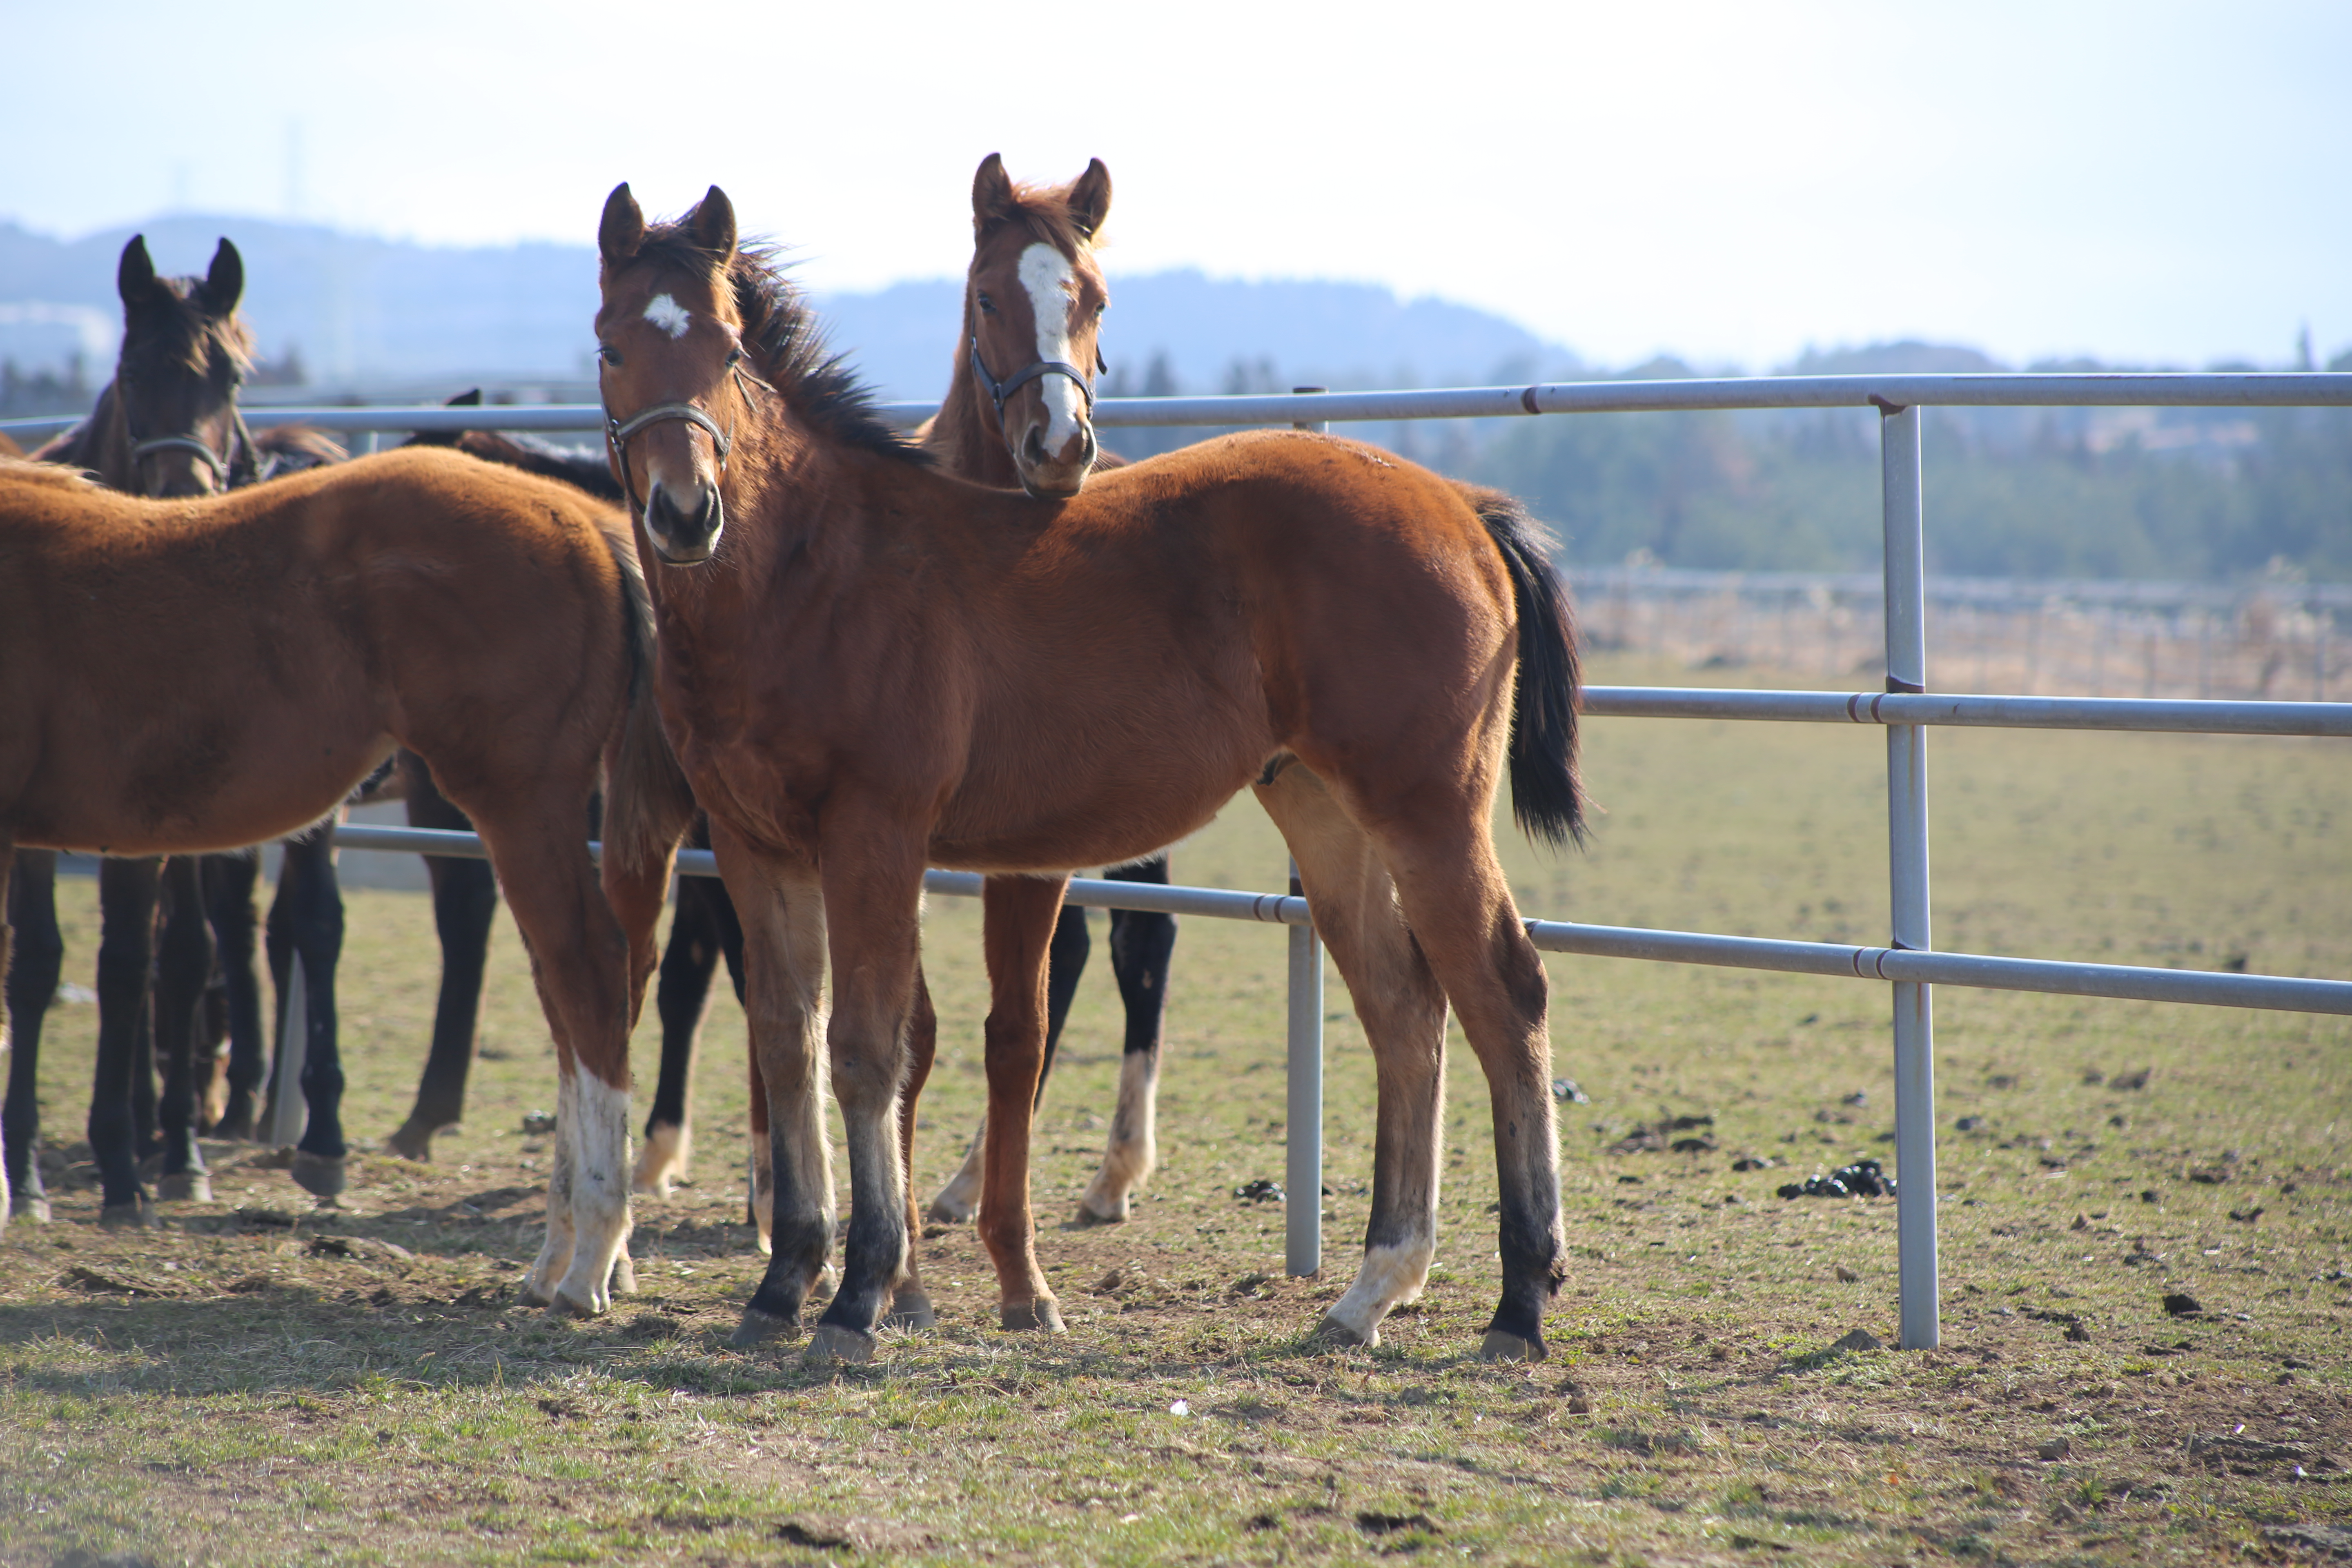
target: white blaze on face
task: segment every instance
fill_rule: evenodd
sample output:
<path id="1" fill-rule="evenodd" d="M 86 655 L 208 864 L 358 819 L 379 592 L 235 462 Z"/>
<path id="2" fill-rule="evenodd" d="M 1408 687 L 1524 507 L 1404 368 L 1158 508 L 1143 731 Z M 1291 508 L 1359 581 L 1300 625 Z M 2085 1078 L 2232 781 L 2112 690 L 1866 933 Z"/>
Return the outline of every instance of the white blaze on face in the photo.
<path id="1" fill-rule="evenodd" d="M 1069 325 L 1076 289 L 1073 263 L 1053 245 L 1041 242 L 1028 246 L 1020 258 L 1018 274 L 1029 295 L 1037 332 L 1037 357 L 1041 362 L 1073 363 Z M 1056 374 L 1039 378 L 1034 384 L 1042 394 L 1049 422 L 1043 444 L 1049 454 L 1060 454 L 1078 434 L 1085 406 L 1082 390 L 1066 375 Z"/>
<path id="2" fill-rule="evenodd" d="M 682 338 L 689 329 L 691 319 L 689 312 L 677 303 L 672 296 L 665 292 L 655 296 L 648 303 L 643 314 L 645 319 L 674 340 Z"/>

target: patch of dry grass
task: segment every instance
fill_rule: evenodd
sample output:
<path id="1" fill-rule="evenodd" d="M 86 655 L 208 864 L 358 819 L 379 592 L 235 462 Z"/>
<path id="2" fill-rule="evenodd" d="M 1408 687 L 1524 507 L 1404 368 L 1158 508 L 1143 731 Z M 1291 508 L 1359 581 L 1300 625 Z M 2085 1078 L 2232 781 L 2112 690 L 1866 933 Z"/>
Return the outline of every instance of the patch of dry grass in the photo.
<path id="1" fill-rule="evenodd" d="M 2264 1528 L 2352 1512 L 2347 1226 L 2352 1026 L 2335 1018 L 1938 991 L 1947 1344 L 1935 1353 L 1831 1350 L 1853 1328 L 1893 1337 L 1893 1205 L 1775 1198 L 1779 1184 L 1886 1148 L 1892 1090 L 1881 987 L 1729 972 L 1551 958 L 1558 1067 L 1593 1096 L 1562 1118 L 1563 1186 L 1572 1259 L 1545 1366 L 1489 1368 L 1470 1358 L 1494 1292 L 1492 1163 L 1475 1061 L 1454 1053 L 1440 1269 L 1376 1352 L 1317 1354 L 1299 1337 L 1347 1279 L 1368 1200 L 1370 1064 L 1336 979 L 1330 989 L 1326 1278 L 1281 1278 L 1281 1213 L 1233 1192 L 1281 1171 L 1283 938 L 1266 929 L 1189 921 L 1178 945 L 1158 1175 L 1127 1226 L 1060 1230 L 1099 1152 L 1117 1064 L 1108 974 L 1088 977 L 1040 1131 L 1041 1250 L 1071 1325 L 1052 1342 L 997 1331 L 990 1272 L 968 1227 L 925 1243 L 940 1330 L 893 1337 L 876 1366 L 820 1376 L 725 1344 L 760 1266 L 740 1220 L 741 1023 L 728 999 L 714 1007 L 698 1093 L 698 1184 L 638 1211 L 639 1296 L 593 1325 L 552 1325 L 508 1303 L 536 1236 L 548 1142 L 520 1131 L 523 1112 L 552 1103 L 551 1061 L 511 928 L 500 931 L 470 1120 L 425 1167 L 362 1150 L 345 1209 L 314 1213 L 282 1174 L 221 1146 L 213 1205 L 174 1205 L 174 1229 L 143 1237 L 97 1232 L 94 1193 L 58 1192 L 58 1222 L 0 1238 L 0 1561 L 795 1561 L 989 1555 L 1017 1561 L 1284 1561 L 1456 1554 L 1498 1563 L 2013 1561 L 2137 1563 L 2293 1552 Z M 1938 942 L 1973 950 L 2352 975 L 2352 768 L 2326 743 L 1981 733 L 1934 737 Z M 1528 913 L 1864 942 L 1885 928 L 1879 737 L 1842 729 L 1595 721 L 1590 773 L 1609 812 L 1592 853 L 1559 862 L 1506 845 Z M 352 1131 L 381 1135 L 405 1111 L 428 1023 L 435 955 L 421 897 L 352 894 L 343 994 Z M 918 1165 L 934 1182 L 960 1157 L 980 1104 L 977 910 L 935 900 L 928 949 L 944 1029 Z M 1246 801 L 1177 856 L 1181 880 L 1274 887 L 1282 847 Z M 51 1135 L 70 1141 L 86 1100 L 91 1009 L 60 1008 L 42 1075 Z M 1711 1116 L 1712 1151 L 1610 1153 L 1631 1132 L 1671 1116 Z M 71 978 L 95 952 L 91 891 L 68 884 Z M 2168 1292 L 2198 1298 L 2195 1318 L 2165 1315 Z"/>

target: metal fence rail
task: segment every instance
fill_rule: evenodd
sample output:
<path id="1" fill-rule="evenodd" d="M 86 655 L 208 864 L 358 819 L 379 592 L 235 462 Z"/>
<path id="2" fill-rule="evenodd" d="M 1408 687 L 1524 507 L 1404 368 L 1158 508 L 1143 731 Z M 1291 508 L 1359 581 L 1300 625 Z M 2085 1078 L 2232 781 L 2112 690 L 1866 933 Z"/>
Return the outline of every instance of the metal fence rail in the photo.
<path id="1" fill-rule="evenodd" d="M 1931 940 L 1925 733 L 1933 725 L 2326 736 L 2352 736 L 2352 704 L 1953 696 L 1927 692 L 1921 406 L 2352 406 L 2352 373 L 1918 374 L 1561 383 L 1505 387 L 1097 401 L 1093 415 L 1101 426 L 1218 426 L 1622 412 L 1874 407 L 1881 411 L 1885 692 L 1873 693 L 1593 688 L 1585 705 L 1591 714 L 1881 724 L 1887 733 L 1891 942 L 1884 949 L 1529 921 L 1535 944 L 1549 951 L 1868 979 L 1891 984 L 1896 1093 L 1900 1344 L 1929 1348 L 1938 1342 L 1932 989 L 1935 984 L 2352 1015 L 2352 982 L 2152 969 L 1933 952 Z M 252 408 L 255 426 L 300 421 L 331 431 L 597 431 L 603 415 L 594 405 L 411 408 Z M 1304 1005 L 1321 983 L 1320 958 L 1307 945 L 1292 953 L 1289 1063 L 1293 1170 L 1319 1156 L 1321 1098 L 1320 1008 Z M 1078 879 L 1069 889 L 1072 902 L 1308 926 L 1308 907 L 1301 897 Z M 348 847 L 480 854 L 470 836 L 345 826 L 337 840 Z M 1312 1271 L 1320 1257 L 1315 1187 L 1295 1183 L 1287 1246 L 1293 1272 Z M 925 886 L 941 894 L 976 894 L 978 876 L 932 871 Z M 38 439 L 74 422 L 57 419 L 0 423 L 17 439 Z M 936 404 L 885 405 L 884 416 L 910 426 L 936 411 Z M 709 852 L 681 855 L 681 870 L 709 875 Z"/>

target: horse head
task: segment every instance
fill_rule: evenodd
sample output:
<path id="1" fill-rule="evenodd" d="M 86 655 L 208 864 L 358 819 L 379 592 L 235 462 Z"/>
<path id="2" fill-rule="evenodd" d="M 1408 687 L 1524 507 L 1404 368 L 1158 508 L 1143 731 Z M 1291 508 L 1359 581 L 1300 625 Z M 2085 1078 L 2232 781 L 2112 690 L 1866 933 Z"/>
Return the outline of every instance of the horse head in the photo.
<path id="1" fill-rule="evenodd" d="M 972 190 L 975 249 L 967 281 L 965 327 L 971 368 L 995 410 L 1000 431 L 1024 489 L 1039 498 L 1064 498 L 1077 493 L 1098 455 L 1091 416 L 1094 375 L 1102 368 L 1098 332 L 1108 293 L 1093 253 L 1111 197 L 1110 176 L 1098 159 L 1066 187 L 1016 187 L 993 153 L 979 165 Z"/>
<path id="2" fill-rule="evenodd" d="M 205 277 L 159 277 L 141 235 L 127 243 L 118 268 L 118 289 L 124 308 L 124 332 L 112 395 L 127 442 L 129 472 L 107 477 L 121 488 L 154 497 L 200 496 L 229 489 L 238 464 L 250 465 L 236 409 L 237 390 L 251 362 L 251 335 L 237 310 L 245 280 L 241 257 L 230 240 L 221 238 Z"/>
<path id="3" fill-rule="evenodd" d="M 642 211 L 625 182 L 609 195 L 599 227 L 602 302 L 595 323 L 608 450 L 615 479 L 641 515 L 653 551 L 669 565 L 691 565 L 709 559 L 724 528 L 724 468 L 737 425 L 751 414 L 742 320 L 728 279 L 737 253 L 737 223 L 730 198 L 715 184 L 687 216 L 650 236 Z"/>

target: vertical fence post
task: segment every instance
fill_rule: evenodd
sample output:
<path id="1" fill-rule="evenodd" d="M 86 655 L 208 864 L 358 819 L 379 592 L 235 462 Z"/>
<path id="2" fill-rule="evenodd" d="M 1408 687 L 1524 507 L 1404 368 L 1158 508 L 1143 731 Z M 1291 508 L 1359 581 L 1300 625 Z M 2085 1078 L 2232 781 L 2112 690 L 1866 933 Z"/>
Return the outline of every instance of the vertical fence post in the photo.
<path id="1" fill-rule="evenodd" d="M 1292 1277 L 1313 1277 L 1320 1271 L 1323 1129 L 1323 963 L 1321 944 L 1311 926 L 1287 927 L 1287 1074 L 1286 1194 L 1286 1270 Z M 1303 897 L 1303 886 L 1294 859 L 1289 868 L 1288 890 L 1293 897 Z M 1295 427 L 1314 432 L 1327 431 L 1327 422 L 1301 420 Z M 1325 387 L 1293 387 L 1297 394 L 1321 393 Z"/>
<path id="2" fill-rule="evenodd" d="M 1897 1178 L 1900 1347 L 1931 1349 L 1939 1342 L 1936 1164 L 1931 988 L 1922 983 L 1893 984 Z M 1881 402 L 1886 689 L 1916 692 L 1926 689 L 1920 408 L 1897 408 Z M 1927 813 L 1924 727 L 1889 724 L 1887 731 L 1891 947 L 1916 950 L 1930 948 Z"/>

